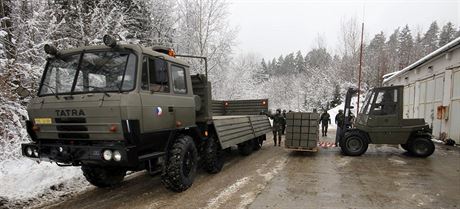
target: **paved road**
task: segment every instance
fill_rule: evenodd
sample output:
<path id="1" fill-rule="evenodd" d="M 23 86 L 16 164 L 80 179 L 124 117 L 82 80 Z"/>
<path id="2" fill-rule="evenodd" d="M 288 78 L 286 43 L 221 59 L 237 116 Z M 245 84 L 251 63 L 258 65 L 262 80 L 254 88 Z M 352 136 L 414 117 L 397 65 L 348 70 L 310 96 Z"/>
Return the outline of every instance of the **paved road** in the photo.
<path id="1" fill-rule="evenodd" d="M 104 189 L 92 188 L 63 202 L 47 205 L 46 208 L 203 208 L 207 209 L 224 208 L 362 208 L 460 208 L 460 149 L 438 145 L 434 155 L 426 159 L 420 159 L 407 156 L 402 149 L 392 146 L 371 146 L 366 154 L 360 157 L 347 157 L 340 155 L 339 148 L 325 148 L 316 153 L 298 153 L 285 151 L 282 147 L 274 147 L 272 141 L 268 140 L 261 150 L 246 157 L 239 156 L 235 150 L 227 155 L 226 164 L 222 172 L 213 176 L 201 171 L 190 189 L 182 193 L 174 193 L 167 190 L 162 186 L 159 176 L 152 177 L 142 171 L 129 176 L 120 187 L 112 189 Z M 332 129 L 328 137 L 321 140 L 332 142 L 335 136 Z"/>
<path id="2" fill-rule="evenodd" d="M 276 176 L 248 208 L 293 208 L 334 209 L 338 208 L 351 209 L 357 208 L 374 209 L 415 208 L 419 209 L 450 208 L 460 208 L 460 150 L 456 148 L 440 145 L 432 156 L 425 159 L 415 158 L 410 156 L 397 146 L 379 145 L 370 145 L 369 150 L 361 157 L 349 157 L 343 156 L 338 152 L 339 148 L 322 149 L 317 154 L 289 153 L 287 164 L 283 170 Z M 332 142 L 335 136 L 331 134 L 326 138 L 321 139 Z"/>

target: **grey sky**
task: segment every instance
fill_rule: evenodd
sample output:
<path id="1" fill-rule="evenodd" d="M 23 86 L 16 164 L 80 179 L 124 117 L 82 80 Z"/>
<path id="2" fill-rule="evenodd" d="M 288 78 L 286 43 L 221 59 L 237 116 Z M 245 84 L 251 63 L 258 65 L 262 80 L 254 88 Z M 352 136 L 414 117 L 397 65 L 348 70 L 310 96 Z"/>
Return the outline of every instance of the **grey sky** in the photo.
<path id="1" fill-rule="evenodd" d="M 450 20 L 458 29 L 460 21 L 460 0 L 398 1 L 394 0 L 341 1 L 336 0 L 229 0 L 230 24 L 239 27 L 237 54 L 241 52 L 255 52 L 268 59 L 300 50 L 304 53 L 316 45 L 315 41 L 319 35 L 324 38 L 328 49 L 332 50 L 337 49 L 341 20 L 355 16 L 359 24 L 363 19 L 363 5 L 365 9 L 364 15 L 365 25 L 365 39 L 370 40 L 377 32 L 384 31 L 387 36 L 396 28 L 408 24 L 414 35 L 417 30 L 426 31 L 433 20 L 437 20 L 440 27 Z"/>

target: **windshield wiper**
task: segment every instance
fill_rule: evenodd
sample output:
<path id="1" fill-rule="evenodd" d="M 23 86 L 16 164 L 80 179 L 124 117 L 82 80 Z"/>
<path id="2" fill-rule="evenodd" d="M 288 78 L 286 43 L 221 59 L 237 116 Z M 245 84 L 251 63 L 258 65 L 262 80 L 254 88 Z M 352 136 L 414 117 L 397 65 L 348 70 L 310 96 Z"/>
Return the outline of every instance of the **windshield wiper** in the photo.
<path id="1" fill-rule="evenodd" d="M 57 90 L 56 93 L 52 90 L 55 89 L 55 88 L 45 83 L 42 83 L 42 87 L 43 86 L 49 87 L 47 88 L 54 94 L 57 99 L 60 99 L 57 93 Z"/>
<path id="2" fill-rule="evenodd" d="M 106 96 L 110 97 L 110 94 L 108 94 L 106 89 L 102 87 L 93 86 L 91 85 L 78 85 L 76 86 L 80 86 L 84 88 L 92 88 L 98 92 L 104 93 Z"/>

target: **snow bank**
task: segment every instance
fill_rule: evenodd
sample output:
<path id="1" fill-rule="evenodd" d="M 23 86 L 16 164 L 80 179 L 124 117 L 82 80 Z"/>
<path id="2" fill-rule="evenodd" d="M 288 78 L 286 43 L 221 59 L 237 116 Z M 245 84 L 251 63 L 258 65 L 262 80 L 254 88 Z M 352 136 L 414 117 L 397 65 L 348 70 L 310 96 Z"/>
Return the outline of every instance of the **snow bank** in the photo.
<path id="1" fill-rule="evenodd" d="M 5 197 L 9 199 L 21 200 L 34 198 L 42 194 L 49 192 L 50 189 L 53 190 L 52 186 L 65 187 L 71 185 L 77 189 L 83 190 L 90 186 L 86 182 L 79 167 L 60 167 L 55 164 L 47 162 L 41 162 L 40 164 L 32 160 L 25 158 L 21 158 L 17 159 L 0 161 L 0 180 L 1 184 L 0 189 L 0 197 Z"/>

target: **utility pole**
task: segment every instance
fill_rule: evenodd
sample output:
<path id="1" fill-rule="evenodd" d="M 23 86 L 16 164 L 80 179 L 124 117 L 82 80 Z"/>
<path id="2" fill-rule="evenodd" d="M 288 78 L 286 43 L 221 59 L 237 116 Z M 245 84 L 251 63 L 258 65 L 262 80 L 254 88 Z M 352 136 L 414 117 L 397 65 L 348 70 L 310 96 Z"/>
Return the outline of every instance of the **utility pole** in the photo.
<path id="1" fill-rule="evenodd" d="M 359 67 L 358 82 L 358 91 L 357 108 L 357 113 L 359 113 L 360 98 L 361 84 L 362 67 L 363 49 L 363 40 L 364 26 L 364 22 L 362 22 L 361 40 L 360 51 Z"/>

